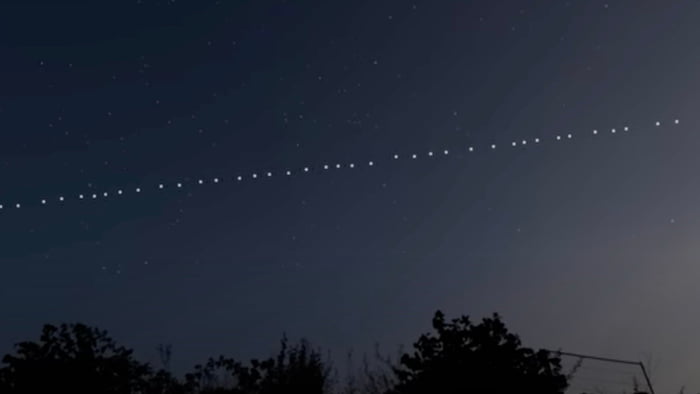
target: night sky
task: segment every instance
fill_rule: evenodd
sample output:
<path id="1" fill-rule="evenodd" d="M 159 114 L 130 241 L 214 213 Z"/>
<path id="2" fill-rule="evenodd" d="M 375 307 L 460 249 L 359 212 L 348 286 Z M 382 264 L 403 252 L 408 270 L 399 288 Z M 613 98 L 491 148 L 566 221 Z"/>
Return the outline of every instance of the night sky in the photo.
<path id="1" fill-rule="evenodd" d="M 389 354 L 429 330 L 433 312 L 440 308 L 450 317 L 467 314 L 477 321 L 497 311 L 525 345 L 627 359 L 649 361 L 656 390 L 700 390 L 700 314 L 700 209 L 698 106 L 700 91 L 700 1 L 425 1 L 259 1 L 161 0 L 69 2 L 24 0 L 0 2 L 0 354 L 11 352 L 14 342 L 38 338 L 42 324 L 79 321 L 106 329 L 121 344 L 134 348 L 141 359 L 157 363 L 157 344 L 173 343 L 173 368 L 180 372 L 221 353 L 243 359 L 273 353 L 283 332 L 293 339 L 304 337 L 333 354 L 341 368 L 346 350 L 369 351 L 377 341 Z"/>

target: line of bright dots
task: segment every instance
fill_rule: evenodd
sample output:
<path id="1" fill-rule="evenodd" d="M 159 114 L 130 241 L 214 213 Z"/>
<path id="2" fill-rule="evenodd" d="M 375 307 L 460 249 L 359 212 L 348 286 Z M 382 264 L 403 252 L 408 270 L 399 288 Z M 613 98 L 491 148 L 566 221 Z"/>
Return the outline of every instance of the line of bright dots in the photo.
<path id="1" fill-rule="evenodd" d="M 569 133 L 565 135 L 556 135 L 554 138 L 559 141 L 573 138 L 573 134 Z M 511 146 L 516 147 L 519 145 L 527 145 L 528 141 L 524 139 L 520 141 L 512 141 Z M 118 189 L 115 194 L 122 196 L 126 192 L 122 189 Z M 83 194 L 78 194 L 77 198 L 82 201 L 88 197 Z M 241 175 L 237 175 L 234 179 L 239 182 L 245 178 Z M 68 199 L 64 196 L 59 196 L 57 201 L 64 202 Z M 310 173 L 310 167 L 306 166 L 301 170 L 305 173 Z M 50 202 L 46 199 L 40 199 L 41 205 L 46 205 Z M 467 149 L 468 152 L 475 152 L 476 148 L 470 145 Z M 536 144 L 541 142 L 540 138 L 535 137 L 531 140 Z M 213 178 L 213 183 L 217 184 L 223 180 L 220 178 Z M 414 153 L 410 155 L 410 159 L 418 159 L 418 154 Z M 376 162 L 368 160 L 367 165 L 372 168 Z M 323 164 L 323 170 L 328 170 L 332 167 L 328 164 Z M 178 182 L 175 186 L 179 189 L 183 188 L 183 182 Z M 156 187 L 161 190 L 165 189 L 165 184 L 161 183 Z M 597 128 L 591 131 L 593 135 L 598 135 L 600 132 Z M 426 154 L 430 157 L 434 157 L 435 153 L 429 150 Z M 283 173 L 287 176 L 291 176 L 293 171 L 287 170 Z M 133 190 L 137 193 L 142 193 L 142 188 L 137 187 Z M 613 134 L 617 133 L 617 128 L 611 128 L 609 133 Z M 204 184 L 205 180 L 200 178 L 196 181 L 200 185 Z M 94 193 L 89 196 L 93 199 L 98 199 L 98 194 Z M 17 203 L 13 206 L 17 209 L 22 207 L 22 203 Z M 251 178 L 258 179 L 258 173 L 252 173 Z M 497 147 L 496 143 L 490 145 L 491 150 L 495 150 Z M 268 177 L 272 177 L 273 173 L 268 171 L 264 174 Z M 394 154 L 392 159 L 397 160 L 401 157 L 397 154 Z M 355 163 L 349 163 L 347 167 L 352 168 L 356 167 Z M 449 155 L 449 150 L 445 149 L 442 153 L 446 156 Z M 662 122 L 656 121 L 654 126 L 660 127 Z M 334 167 L 339 169 L 343 166 L 338 162 Z M 101 195 L 105 198 L 109 196 L 109 192 L 105 192 Z M 681 120 L 675 119 L 674 124 L 679 125 Z M 628 131 L 631 129 L 627 126 L 623 126 L 623 130 Z M 4 210 L 6 205 L 0 204 L 0 210 Z"/>

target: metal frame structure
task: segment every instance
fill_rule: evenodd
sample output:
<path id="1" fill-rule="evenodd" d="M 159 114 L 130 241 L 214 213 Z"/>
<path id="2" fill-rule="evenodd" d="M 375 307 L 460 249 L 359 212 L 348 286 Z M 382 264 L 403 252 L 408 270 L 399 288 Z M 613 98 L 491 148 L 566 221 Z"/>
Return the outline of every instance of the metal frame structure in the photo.
<path id="1" fill-rule="evenodd" d="M 654 390 L 649 377 L 647 373 L 643 363 L 639 361 L 622 360 L 597 356 L 585 355 L 576 353 L 560 351 L 547 350 L 548 352 L 560 355 L 568 356 L 577 358 L 582 359 L 587 359 L 620 364 L 635 365 L 640 367 L 649 389 L 651 394 L 655 394 Z"/>

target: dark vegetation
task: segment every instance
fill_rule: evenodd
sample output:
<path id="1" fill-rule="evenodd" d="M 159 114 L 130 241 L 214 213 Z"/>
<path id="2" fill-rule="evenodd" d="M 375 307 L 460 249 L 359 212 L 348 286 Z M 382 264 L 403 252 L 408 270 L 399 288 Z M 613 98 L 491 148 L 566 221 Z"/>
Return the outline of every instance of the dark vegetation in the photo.
<path id="1" fill-rule="evenodd" d="M 517 335 L 509 333 L 498 315 L 483 319 L 482 323 L 474 324 L 466 316 L 448 321 L 439 310 L 433 318 L 433 333 L 421 335 L 410 353 L 401 354 L 396 362 L 378 355 L 379 365 L 372 368 L 365 357 L 359 371 L 344 379 L 338 379 L 331 364 L 305 340 L 291 346 L 283 337 L 278 355 L 262 360 L 255 359 L 245 362 L 222 356 L 208 360 L 180 379 L 168 373 L 170 347 L 159 347 L 163 368 L 157 370 L 152 366 L 134 359 L 132 351 L 116 344 L 105 331 L 79 324 L 45 325 L 38 341 L 17 343 L 14 353 L 3 356 L 0 372 L 0 394 L 58 393 L 239 394 L 275 394 L 280 393 L 333 394 L 502 393 L 529 393 L 552 394 L 564 393 L 571 376 L 563 373 L 558 354 L 542 350 L 537 351 L 523 347 Z"/>

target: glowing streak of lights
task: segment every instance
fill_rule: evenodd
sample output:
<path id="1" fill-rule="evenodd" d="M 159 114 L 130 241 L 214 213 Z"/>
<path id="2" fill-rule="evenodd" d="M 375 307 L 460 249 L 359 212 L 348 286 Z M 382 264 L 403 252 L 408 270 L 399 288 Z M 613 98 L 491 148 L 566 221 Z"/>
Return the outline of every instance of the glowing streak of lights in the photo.
<path id="1" fill-rule="evenodd" d="M 467 152 L 475 152 L 475 146 L 467 146 Z M 48 205 L 48 200 L 44 198 L 40 200 L 40 205 Z M 416 153 L 412 153 L 409 157 L 415 160 L 420 156 Z M 308 166 L 303 168 L 303 173 L 308 173 L 312 170 Z M 560 141 L 564 138 L 562 135 L 556 135 L 554 140 Z M 156 186 L 161 190 L 165 189 L 165 184 L 160 183 Z M 83 200 L 87 197 L 83 194 L 78 194 L 77 199 Z M 536 144 L 540 143 L 541 139 L 537 137 L 531 140 Z M 183 189 L 183 183 L 179 181 L 176 185 L 178 189 Z M 213 179 L 213 183 L 218 184 L 222 180 L 218 177 Z M 57 198 L 61 202 L 68 201 L 63 195 Z M 435 153 L 431 150 L 427 152 L 427 156 L 434 157 Z M 375 164 L 375 161 L 368 161 L 367 165 L 372 168 Z M 572 139 L 574 134 L 568 133 L 565 136 L 566 139 Z M 205 181 L 201 178 L 197 180 L 198 185 L 203 185 Z M 115 192 L 120 196 L 124 194 L 124 190 L 120 189 Z M 92 199 L 97 199 L 99 194 L 93 193 L 90 195 Z M 598 128 L 591 131 L 594 136 L 599 134 Z M 519 145 L 517 141 L 512 141 L 511 145 L 516 148 Z M 287 170 L 283 172 L 288 176 L 292 175 L 292 170 Z M 615 135 L 619 129 L 611 128 L 610 132 Z M 356 167 L 354 163 L 350 163 L 346 166 L 352 169 Z M 327 171 L 330 167 L 329 164 L 324 164 L 322 168 Z M 656 127 L 661 127 L 661 121 L 653 122 Z M 13 206 L 18 209 L 22 207 L 22 203 L 17 203 Z M 399 154 L 393 154 L 393 160 L 399 160 Z M 338 169 L 342 168 L 342 164 L 338 162 L 334 167 Z M 141 187 L 135 187 L 135 193 L 141 193 Z M 527 140 L 523 139 L 520 144 L 524 146 L 528 144 Z M 265 173 L 268 177 L 272 177 L 273 174 L 270 170 Z M 491 150 L 495 150 L 497 146 L 495 143 L 490 145 Z M 242 181 L 243 177 L 239 175 L 234 178 L 238 181 Z M 103 192 L 101 195 L 106 198 L 110 195 L 108 192 Z M 681 123 L 679 119 L 674 119 L 673 123 L 677 125 Z M 258 174 L 252 172 L 252 178 L 257 180 Z M 442 153 L 446 156 L 450 153 L 446 148 Z M 624 126 L 622 130 L 626 131 L 630 130 L 629 126 Z M 4 209 L 4 205 L 0 203 L 0 210 Z"/>

